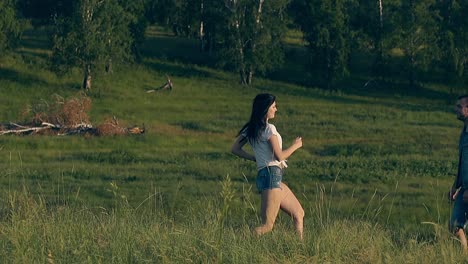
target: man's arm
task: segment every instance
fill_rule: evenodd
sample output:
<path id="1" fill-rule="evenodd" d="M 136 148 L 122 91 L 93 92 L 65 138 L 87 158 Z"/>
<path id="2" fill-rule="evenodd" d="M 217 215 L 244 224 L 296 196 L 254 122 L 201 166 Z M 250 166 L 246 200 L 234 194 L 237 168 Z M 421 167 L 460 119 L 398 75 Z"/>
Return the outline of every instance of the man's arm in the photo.
<path id="1" fill-rule="evenodd" d="M 448 199 L 452 201 L 454 201 L 456 198 L 461 188 L 460 187 L 462 186 L 458 186 L 458 173 L 457 176 L 448 194 Z"/>

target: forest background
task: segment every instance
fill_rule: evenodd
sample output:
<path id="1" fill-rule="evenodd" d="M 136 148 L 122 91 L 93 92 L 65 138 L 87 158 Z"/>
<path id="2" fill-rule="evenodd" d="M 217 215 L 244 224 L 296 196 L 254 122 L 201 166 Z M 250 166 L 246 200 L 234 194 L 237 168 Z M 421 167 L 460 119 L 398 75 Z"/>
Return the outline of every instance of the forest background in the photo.
<path id="1" fill-rule="evenodd" d="M 141 1 L 99 0 L 0 0 L 0 121 L 3 130 L 54 122 L 58 125 L 107 124 L 129 127 L 137 124 L 146 133 L 137 135 L 59 135 L 43 133 L 0 136 L 0 258 L 8 262 L 78 263 L 115 262 L 209 263 L 324 262 L 451 263 L 464 261 L 458 243 L 446 229 L 451 206 L 445 197 L 457 171 L 457 142 L 461 124 L 455 117 L 453 106 L 458 95 L 466 93 L 468 47 L 468 2 L 455 0 L 373 1 L 336 0 L 224 0 L 145 0 Z M 304 243 L 296 239 L 289 216 L 281 215 L 274 232 L 258 239 L 251 236 L 250 229 L 259 223 L 259 198 L 254 192 L 255 166 L 230 154 L 229 150 L 239 128 L 247 121 L 253 96 L 262 91 L 277 95 L 279 112 L 274 122 L 288 144 L 297 134 L 303 137 L 304 147 L 290 158 L 285 180 L 301 201 L 306 212 Z M 69 112 L 82 114 L 81 119 L 67 122 L 65 113 L 67 102 L 82 102 L 80 106 Z"/>

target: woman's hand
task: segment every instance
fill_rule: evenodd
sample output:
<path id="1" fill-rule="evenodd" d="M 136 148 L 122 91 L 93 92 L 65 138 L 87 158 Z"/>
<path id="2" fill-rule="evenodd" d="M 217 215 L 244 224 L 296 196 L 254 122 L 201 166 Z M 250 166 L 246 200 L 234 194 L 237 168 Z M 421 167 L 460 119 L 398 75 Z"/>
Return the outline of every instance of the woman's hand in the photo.
<path id="1" fill-rule="evenodd" d="M 244 145 L 247 143 L 247 139 L 245 137 L 239 136 L 234 143 L 231 148 L 231 152 L 236 155 L 242 158 L 256 162 L 255 156 L 248 153 L 243 150 Z"/>
<path id="2" fill-rule="evenodd" d="M 303 146 L 302 141 L 302 137 L 297 137 L 294 141 L 292 145 L 294 145 L 296 148 L 297 149 L 301 148 Z"/>

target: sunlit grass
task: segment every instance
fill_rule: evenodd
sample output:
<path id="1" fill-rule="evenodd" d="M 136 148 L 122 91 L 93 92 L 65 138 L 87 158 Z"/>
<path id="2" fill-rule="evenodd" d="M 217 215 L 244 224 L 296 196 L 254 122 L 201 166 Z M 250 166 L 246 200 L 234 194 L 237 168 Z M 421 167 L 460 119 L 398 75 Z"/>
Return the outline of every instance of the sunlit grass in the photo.
<path id="1" fill-rule="evenodd" d="M 192 50 L 179 50 L 185 45 L 194 45 L 192 41 L 171 38 L 170 34 L 152 34 L 147 49 L 170 43 L 177 44 L 172 55 L 149 54 L 140 65 L 120 65 L 109 76 L 98 70 L 92 82 L 90 121 L 97 124 L 113 116 L 123 125 L 137 125 L 146 127 L 145 135 L 108 137 L 52 136 L 0 136 L 0 258 L 9 262 L 26 263 L 34 260 L 43 263 L 118 262 L 275 263 L 427 263 L 435 260 L 439 263 L 462 262 L 458 245 L 445 229 L 451 209 L 444 196 L 457 170 L 457 142 L 460 126 L 447 102 L 449 88 L 438 85 L 436 90 L 429 86 L 418 95 L 369 90 L 369 95 L 352 89 L 335 92 L 258 78 L 250 88 L 239 85 L 236 75 L 199 65 L 202 56 L 186 64 L 183 60 Z M 252 98 L 261 91 L 277 94 L 278 113 L 273 122 L 283 136 L 284 145 L 288 146 L 296 136 L 303 136 L 304 146 L 290 158 L 284 180 L 297 195 L 305 210 L 306 240 L 301 244 L 294 235 L 289 217 L 280 216 L 273 233 L 259 239 L 252 238 L 249 230 L 259 222 L 259 196 L 254 192 L 255 164 L 233 156 L 229 151 L 238 130 L 248 119 Z M 25 58 L 15 54 L 0 60 L 0 123 L 20 122 L 20 113 L 29 104 L 42 100 L 50 100 L 55 93 L 67 98 L 79 92 L 82 75 L 78 68 L 67 76 L 57 76 L 48 70 L 44 56 L 47 52 L 40 43 L 35 48 L 19 50 Z M 233 196 L 220 240 L 219 221 L 221 182 L 230 175 Z M 175 84 L 172 91 L 145 93 L 165 83 L 167 74 Z"/>
<path id="2" fill-rule="evenodd" d="M 283 41 L 288 44 L 292 44 L 300 46 L 305 46 L 306 42 L 304 39 L 303 33 L 299 30 L 295 29 L 291 29 L 286 32 L 286 36 L 284 37 Z"/>
<path id="3" fill-rule="evenodd" d="M 114 205 L 112 209 L 97 206 L 90 207 L 82 201 L 71 203 L 77 198 L 71 194 L 62 195 L 54 207 L 42 195 L 34 196 L 27 190 L 9 192 L 2 209 L 5 213 L 0 220 L 0 259 L 9 262 L 22 262 L 41 261 L 45 263 L 81 262 L 106 262 L 110 260 L 116 263 L 140 262 L 217 263 L 229 262 L 236 263 L 269 263 L 273 262 L 288 263 L 427 263 L 435 260 L 439 263 L 454 263 L 463 261 L 464 255 L 449 233 L 437 222 L 421 223 L 429 229 L 430 240 L 426 241 L 416 234 L 409 235 L 375 220 L 379 212 L 371 199 L 363 215 L 356 212 L 345 215 L 337 213 L 333 209 L 346 206 L 343 200 L 338 202 L 329 200 L 335 190 L 319 187 L 316 197 L 310 197 L 313 205 L 307 208 L 304 241 L 299 240 L 293 230 L 292 220 L 284 214 L 280 216 L 273 231 L 259 238 L 253 236 L 251 229 L 258 224 L 257 212 L 249 190 L 235 189 L 227 176 L 214 186 L 215 196 L 186 201 L 183 187 L 170 196 L 156 188 L 146 193 L 146 197 L 134 206 L 127 203 L 132 198 L 113 181 L 106 188 Z M 180 208 L 177 203 L 190 206 Z"/>

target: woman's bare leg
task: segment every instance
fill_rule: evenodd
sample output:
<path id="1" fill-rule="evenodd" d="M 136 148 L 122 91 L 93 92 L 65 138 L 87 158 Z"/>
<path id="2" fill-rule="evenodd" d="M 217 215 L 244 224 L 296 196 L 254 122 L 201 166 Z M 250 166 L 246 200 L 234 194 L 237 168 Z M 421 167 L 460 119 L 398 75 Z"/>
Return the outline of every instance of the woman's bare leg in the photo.
<path id="1" fill-rule="evenodd" d="M 273 189 L 269 189 L 262 191 L 261 196 L 261 209 L 262 225 L 256 228 L 255 228 L 254 232 L 258 235 L 262 235 L 272 230 L 273 226 L 279 211 L 281 202 L 283 195 L 282 196 L 283 191 L 278 188 Z"/>
<path id="2" fill-rule="evenodd" d="M 303 239 L 303 225 L 304 211 L 300 203 L 294 194 L 286 184 L 281 183 L 282 193 L 283 199 L 281 200 L 280 207 L 286 213 L 293 217 L 295 228 L 301 240 Z"/>

